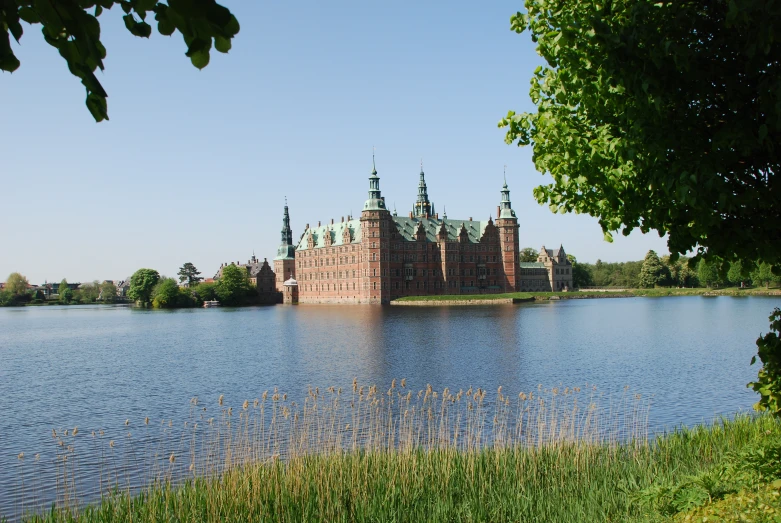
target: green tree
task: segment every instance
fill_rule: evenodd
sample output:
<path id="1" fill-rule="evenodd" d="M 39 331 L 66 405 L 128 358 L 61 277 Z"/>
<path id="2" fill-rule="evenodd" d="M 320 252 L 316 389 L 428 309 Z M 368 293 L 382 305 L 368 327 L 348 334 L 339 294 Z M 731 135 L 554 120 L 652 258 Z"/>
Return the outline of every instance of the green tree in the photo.
<path id="1" fill-rule="evenodd" d="M 751 271 L 750 276 L 752 283 L 756 286 L 764 285 L 767 289 L 771 283 L 778 283 L 781 279 L 777 275 L 773 274 L 772 267 L 770 264 L 764 262 L 757 265 L 753 271 Z"/>
<path id="2" fill-rule="evenodd" d="M 665 267 L 655 251 L 653 250 L 649 250 L 646 255 L 642 264 L 639 279 L 639 286 L 645 288 L 651 288 L 663 281 L 665 277 Z"/>
<path id="3" fill-rule="evenodd" d="M 743 265 L 741 260 L 731 262 L 727 275 L 727 280 L 731 283 L 736 285 L 740 285 L 745 279 L 743 272 Z"/>
<path id="4" fill-rule="evenodd" d="M 216 294 L 221 304 L 228 305 L 239 305 L 247 303 L 252 294 L 253 290 L 248 278 L 246 270 L 242 267 L 235 265 L 228 265 L 223 268 L 222 274 L 216 285 Z"/>
<path id="5" fill-rule="evenodd" d="M 670 279 L 672 284 L 681 287 L 699 287 L 699 281 L 696 272 L 688 265 L 688 258 L 684 257 L 680 257 L 678 260 L 674 261 L 669 257 L 667 257 L 667 261 L 670 274 Z"/>
<path id="6" fill-rule="evenodd" d="M 26 277 L 17 272 L 12 272 L 7 278 L 5 284 L 5 289 L 13 295 L 19 296 L 28 293 L 29 287 L 29 283 Z"/>
<path id="7" fill-rule="evenodd" d="M 537 112 L 517 114 L 511 111 L 499 124 L 507 128 L 506 142 L 533 146 L 533 160 L 539 172 L 551 175 L 554 183 L 534 189 L 535 198 L 555 211 L 586 213 L 597 217 L 607 239 L 620 229 L 626 235 L 635 228 L 667 234 L 669 250 L 675 255 L 695 250 L 729 261 L 737 259 L 781 263 L 781 219 L 781 195 L 774 177 L 781 171 L 781 104 L 781 39 L 781 4 L 755 0 L 706 0 L 601 2 L 558 0 L 525 0 L 526 13 L 514 14 L 510 24 L 517 33 L 528 31 L 546 65 L 534 71 L 530 94 Z"/>
<path id="8" fill-rule="evenodd" d="M 195 284 L 203 280 L 203 278 L 199 276 L 201 273 L 191 262 L 187 262 L 180 268 L 178 274 L 179 278 L 179 282 L 187 282 L 191 287 Z"/>
<path id="9" fill-rule="evenodd" d="M 74 292 L 73 299 L 79 303 L 86 304 L 95 302 L 100 294 L 100 286 L 99 282 L 95 281 L 93 282 L 80 285 L 78 289 Z"/>
<path id="10" fill-rule="evenodd" d="M 700 259 L 697 266 L 697 271 L 698 279 L 701 285 L 704 285 L 709 288 L 713 286 L 718 286 L 720 281 L 718 269 L 716 267 L 714 263 L 704 259 Z"/>
<path id="11" fill-rule="evenodd" d="M 519 262 L 536 262 L 538 259 L 538 251 L 530 247 L 521 249 L 519 255 Z"/>
<path id="12" fill-rule="evenodd" d="M 226 53 L 230 50 L 232 38 L 239 32 L 239 23 L 229 10 L 212 0 L 169 0 L 165 2 L 157 0 L 0 0 L 0 28 L 4 29 L 0 42 L 0 70 L 13 72 L 21 65 L 10 44 L 11 35 L 18 44 L 23 34 L 22 22 L 41 25 L 44 38 L 65 60 L 71 73 L 80 79 L 86 90 L 86 105 L 96 122 L 108 119 L 106 93 L 95 74 L 96 69 L 104 70 L 103 60 L 106 56 L 106 50 L 100 39 L 101 27 L 98 19 L 105 10 L 117 5 L 124 11 L 123 22 L 133 36 L 149 38 L 153 27 L 146 21 L 153 13 L 159 34 L 170 35 L 179 30 L 187 47 L 186 55 L 195 67 L 201 69 L 209 63 L 209 53 L 212 46 L 219 52 Z"/>
<path id="13" fill-rule="evenodd" d="M 73 292 L 70 288 L 66 279 L 63 279 L 60 283 L 58 289 L 59 302 L 66 304 L 71 302 L 73 298 Z"/>
<path id="14" fill-rule="evenodd" d="M 193 290 L 193 295 L 196 300 L 200 302 L 208 301 L 217 299 L 216 288 L 216 284 L 212 282 L 202 282 L 197 284 Z"/>
<path id="15" fill-rule="evenodd" d="M 104 281 L 100 286 L 100 300 L 105 303 L 114 303 L 117 298 L 117 288 L 113 283 L 108 281 Z"/>
<path id="16" fill-rule="evenodd" d="M 163 278 L 157 284 L 154 289 L 152 296 L 152 303 L 154 308 L 169 308 L 186 307 L 194 305 L 194 301 L 189 292 L 184 289 L 180 289 L 177 282 L 174 278 Z"/>
<path id="17" fill-rule="evenodd" d="M 693 262 L 705 256 L 722 264 L 738 260 L 771 264 L 776 273 L 781 272 L 781 219 L 781 195 L 776 178 L 781 169 L 781 85 L 781 4 L 759 0 L 705 0 L 600 2 L 557 0 L 525 0 L 526 13 L 518 13 L 510 19 L 513 31 L 528 31 L 546 65 L 535 70 L 530 93 L 537 112 L 517 114 L 511 110 L 499 125 L 507 128 L 506 142 L 533 146 L 533 160 L 539 172 L 551 175 L 554 183 L 534 189 L 535 198 L 555 212 L 580 212 L 597 217 L 607 240 L 618 230 L 627 235 L 635 228 L 667 235 L 669 252 L 674 256 L 697 250 Z M 762 366 L 767 378 L 781 387 L 781 370 Z"/>
<path id="18" fill-rule="evenodd" d="M 579 288 L 593 285 L 592 276 L 587 266 L 579 263 L 574 255 L 568 254 L 567 257 L 572 265 L 573 287 Z"/>
<path id="19" fill-rule="evenodd" d="M 159 274 L 156 270 L 144 268 L 138 270 L 131 276 L 130 285 L 127 293 L 128 297 L 137 303 L 142 306 L 148 306 L 151 302 L 151 298 L 153 290 L 160 278 Z"/>

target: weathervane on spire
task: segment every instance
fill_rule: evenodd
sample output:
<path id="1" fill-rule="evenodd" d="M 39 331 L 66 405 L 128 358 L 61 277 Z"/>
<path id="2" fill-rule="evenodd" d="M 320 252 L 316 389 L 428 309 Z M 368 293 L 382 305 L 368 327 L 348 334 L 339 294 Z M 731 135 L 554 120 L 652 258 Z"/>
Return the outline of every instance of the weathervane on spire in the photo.
<path id="1" fill-rule="evenodd" d="M 376 172 L 375 156 L 376 150 L 376 148 L 373 144 L 372 162 L 373 160 L 373 171 Z"/>

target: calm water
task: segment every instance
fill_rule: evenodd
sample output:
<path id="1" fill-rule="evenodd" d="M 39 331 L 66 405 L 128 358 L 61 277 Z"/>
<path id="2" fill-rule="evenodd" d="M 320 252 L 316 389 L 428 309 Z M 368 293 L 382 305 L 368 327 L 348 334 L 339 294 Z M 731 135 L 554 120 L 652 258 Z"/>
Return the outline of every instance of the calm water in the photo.
<path id="1" fill-rule="evenodd" d="M 135 310 L 125 307 L 34 307 L 0 310 L 0 515 L 13 516 L 19 502 L 18 452 L 28 457 L 53 447 L 51 430 L 79 426 L 81 431 L 121 428 L 125 419 L 184 419 L 193 396 L 210 405 L 223 393 L 227 404 L 238 405 L 276 387 L 302 399 L 308 387 L 351 386 L 352 380 L 387 387 L 393 378 L 405 378 L 413 391 L 431 384 L 435 390 L 477 387 L 494 390 L 501 384 L 510 394 L 545 387 L 596 384 L 601 392 L 619 392 L 628 384 L 633 392 L 653 396 L 649 424 L 655 430 L 712 421 L 715 416 L 749 410 L 756 397 L 744 385 L 756 376 L 756 367 L 749 367 L 757 336 L 768 329 L 767 316 L 781 304 L 780 298 L 678 297 L 577 300 L 494 307 L 438 307 L 314 306 L 184 310 L 172 312 Z"/>

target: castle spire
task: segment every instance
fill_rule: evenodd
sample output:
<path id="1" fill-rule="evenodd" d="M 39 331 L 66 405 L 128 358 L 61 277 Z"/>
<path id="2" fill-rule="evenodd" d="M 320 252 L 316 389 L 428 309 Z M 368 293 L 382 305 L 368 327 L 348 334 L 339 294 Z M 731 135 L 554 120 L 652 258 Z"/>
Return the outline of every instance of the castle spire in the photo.
<path id="1" fill-rule="evenodd" d="M 281 231 L 281 242 L 278 248 L 277 259 L 293 258 L 295 253 L 295 246 L 293 245 L 292 230 L 290 226 L 290 221 L 289 210 L 286 196 L 285 201 L 283 217 L 283 225 Z"/>
<path id="2" fill-rule="evenodd" d="M 516 218 L 515 213 L 511 206 L 510 195 L 510 191 L 507 184 L 506 179 L 506 167 L 505 165 L 504 184 L 501 191 L 500 214 L 499 212 L 498 218 Z"/>
<path id="3" fill-rule="evenodd" d="M 373 168 L 370 176 L 369 177 L 369 187 L 368 198 L 364 205 L 363 210 L 385 210 L 385 203 L 380 191 L 379 182 L 380 178 L 377 174 L 376 168 L 374 151 L 373 150 L 372 160 Z"/>
<path id="4" fill-rule="evenodd" d="M 427 192 L 427 186 L 425 180 L 425 175 L 423 170 L 422 159 L 421 160 L 421 168 L 418 187 L 418 194 L 416 202 L 413 208 L 415 217 L 424 217 L 433 215 L 432 204 L 429 200 Z"/>

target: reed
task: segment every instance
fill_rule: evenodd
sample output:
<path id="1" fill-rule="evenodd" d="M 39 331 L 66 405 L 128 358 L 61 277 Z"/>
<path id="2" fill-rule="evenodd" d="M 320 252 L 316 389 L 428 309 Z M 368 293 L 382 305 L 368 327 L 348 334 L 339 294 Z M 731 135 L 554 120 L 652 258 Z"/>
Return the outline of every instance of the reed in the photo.
<path id="1" fill-rule="evenodd" d="M 31 521 L 391 521 L 602 521 L 652 520 L 663 517 L 633 501 L 632 494 L 660 481 L 703 470 L 731 451 L 780 432 L 777 422 L 767 417 L 742 417 L 690 430 L 684 429 L 649 440 L 647 419 L 651 401 L 626 389 L 619 395 L 602 395 L 594 386 L 542 388 L 507 396 L 501 388 L 490 393 L 480 388 L 435 391 L 431 386 L 410 391 L 405 380 L 393 381 L 387 390 L 355 381 L 349 388 L 310 389 L 301 401 L 293 401 L 276 389 L 229 407 L 222 396 L 214 405 L 203 405 L 194 397 L 186 422 L 138 420 L 139 435 L 118 440 L 96 433 L 54 433 L 62 464 L 57 473 L 57 507 L 43 514 L 28 506 L 25 518 Z M 79 464 L 81 444 L 87 444 L 92 458 L 99 456 L 98 492 L 88 492 Z M 133 429 L 133 419 L 124 428 Z"/>

